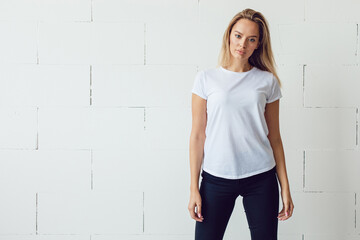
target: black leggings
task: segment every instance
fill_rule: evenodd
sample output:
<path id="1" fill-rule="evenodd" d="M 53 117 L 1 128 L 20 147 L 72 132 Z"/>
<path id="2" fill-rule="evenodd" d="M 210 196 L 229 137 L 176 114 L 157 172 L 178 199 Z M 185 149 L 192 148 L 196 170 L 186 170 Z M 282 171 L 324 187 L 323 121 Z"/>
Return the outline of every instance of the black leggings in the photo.
<path id="1" fill-rule="evenodd" d="M 200 193 L 202 200 L 202 215 L 204 218 L 203 222 L 196 221 L 195 230 L 195 240 L 222 240 L 223 236 L 234 207 L 236 198 L 240 195 L 243 197 L 243 204 L 252 240 L 277 240 L 279 201 L 279 189 L 275 166 L 274 168 L 263 173 L 240 179 L 226 179 L 209 174 L 208 172 L 202 171 L 202 179 L 200 189 Z"/>

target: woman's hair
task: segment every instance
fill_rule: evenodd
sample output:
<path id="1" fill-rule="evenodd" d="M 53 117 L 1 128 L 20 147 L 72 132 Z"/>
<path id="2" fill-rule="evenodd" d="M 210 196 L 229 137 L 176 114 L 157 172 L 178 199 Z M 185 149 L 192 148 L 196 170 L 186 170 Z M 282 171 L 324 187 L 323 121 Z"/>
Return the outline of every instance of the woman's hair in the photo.
<path id="1" fill-rule="evenodd" d="M 218 62 L 217 66 L 221 66 L 225 67 L 229 66 L 230 62 L 231 53 L 230 52 L 230 34 L 234 25 L 241 19 L 248 19 L 258 24 L 260 37 L 258 42 L 260 43 L 258 48 L 254 50 L 253 54 L 250 56 L 249 61 L 250 64 L 262 70 L 268 71 L 274 74 L 277 79 L 281 88 L 281 83 L 276 71 L 275 66 L 275 60 L 273 56 L 270 39 L 270 34 L 267 20 L 265 18 L 261 13 L 252 9 L 247 8 L 240 12 L 235 15 L 230 22 L 225 32 L 224 32 L 221 50 L 219 55 Z"/>

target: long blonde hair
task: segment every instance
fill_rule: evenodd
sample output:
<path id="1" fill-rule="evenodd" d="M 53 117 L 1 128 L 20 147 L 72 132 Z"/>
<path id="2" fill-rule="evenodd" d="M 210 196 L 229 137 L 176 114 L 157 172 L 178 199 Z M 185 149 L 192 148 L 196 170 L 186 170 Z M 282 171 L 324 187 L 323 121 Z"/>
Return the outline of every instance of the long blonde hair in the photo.
<path id="1" fill-rule="evenodd" d="M 249 63 L 254 66 L 260 69 L 273 73 L 277 79 L 280 87 L 282 86 L 275 67 L 275 61 L 272 50 L 271 45 L 269 28 L 268 23 L 264 16 L 259 12 L 249 8 L 248 8 L 238 13 L 233 17 L 224 33 L 223 38 L 221 50 L 219 55 L 217 67 L 222 66 L 224 67 L 229 66 L 230 62 L 231 53 L 230 52 L 230 34 L 234 25 L 241 19 L 248 19 L 258 24 L 260 37 L 259 41 L 260 45 L 252 54 L 249 59 Z"/>

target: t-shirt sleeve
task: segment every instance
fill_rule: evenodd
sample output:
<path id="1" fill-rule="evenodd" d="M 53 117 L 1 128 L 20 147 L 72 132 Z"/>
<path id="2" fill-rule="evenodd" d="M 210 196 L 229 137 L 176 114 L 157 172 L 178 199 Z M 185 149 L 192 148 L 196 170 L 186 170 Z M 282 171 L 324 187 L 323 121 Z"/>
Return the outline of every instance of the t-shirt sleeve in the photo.
<path id="1" fill-rule="evenodd" d="M 274 75 L 272 74 L 271 86 L 270 87 L 268 91 L 267 102 L 268 103 L 274 102 L 282 97 L 282 95 L 278 81 Z"/>
<path id="2" fill-rule="evenodd" d="M 190 92 L 194 93 L 204 99 L 207 100 L 207 96 L 205 88 L 205 83 L 204 72 L 203 70 L 198 72 L 197 71 L 193 85 L 192 91 Z"/>

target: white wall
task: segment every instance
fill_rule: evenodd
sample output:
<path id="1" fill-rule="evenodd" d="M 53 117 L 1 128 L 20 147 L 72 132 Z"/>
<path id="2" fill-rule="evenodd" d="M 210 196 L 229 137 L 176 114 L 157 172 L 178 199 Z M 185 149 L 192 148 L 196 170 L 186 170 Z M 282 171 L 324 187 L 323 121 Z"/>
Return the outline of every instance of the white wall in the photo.
<path id="1" fill-rule="evenodd" d="M 290 186 L 295 207 L 293 216 L 286 221 L 279 221 L 279 240 L 360 240 L 360 184 L 359 119 L 360 93 L 359 42 L 360 2 L 349 0 L 329 2 L 324 0 L 283 1 L 145 0 L 6 0 L 0 0 L 0 240 L 193 240 L 195 221 L 190 218 L 187 208 L 190 182 L 188 149 L 191 126 L 191 89 L 197 70 L 216 65 L 223 32 L 231 18 L 238 12 L 248 7 L 262 12 L 269 21 L 273 48 L 281 81 L 283 97 L 280 102 L 280 125 Z M 251 239 L 241 201 L 240 195 L 223 239 Z"/>

